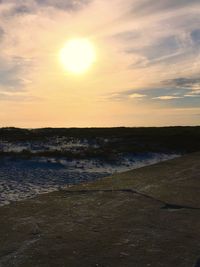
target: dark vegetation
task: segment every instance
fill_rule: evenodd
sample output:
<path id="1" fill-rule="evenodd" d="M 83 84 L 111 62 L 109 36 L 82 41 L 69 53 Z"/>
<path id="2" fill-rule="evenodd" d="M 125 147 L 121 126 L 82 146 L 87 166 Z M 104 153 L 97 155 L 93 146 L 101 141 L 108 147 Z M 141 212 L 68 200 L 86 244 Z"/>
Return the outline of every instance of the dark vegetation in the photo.
<path id="1" fill-rule="evenodd" d="M 111 160 L 121 153 L 134 153 L 157 152 L 173 152 L 188 153 L 198 151 L 200 150 L 200 126 L 194 127 L 164 127 L 158 128 L 154 127 L 148 128 L 127 128 L 123 127 L 115 128 L 53 128 L 31 129 L 7 128 L 0 128 L 0 141 L 17 142 L 40 142 L 44 143 L 53 138 L 59 138 L 63 137 L 67 139 L 74 138 L 78 140 L 87 140 L 89 145 L 88 147 L 78 151 L 64 151 L 60 150 L 36 152 L 35 151 L 34 156 L 40 156 L 78 158 L 82 158 L 99 157 L 106 158 Z M 31 157 L 34 155 L 29 151 L 24 151 L 17 154 L 26 157 Z M 1 152 L 1 156 L 16 154 L 13 152 Z M 97 147 L 91 145 L 95 143 Z"/>

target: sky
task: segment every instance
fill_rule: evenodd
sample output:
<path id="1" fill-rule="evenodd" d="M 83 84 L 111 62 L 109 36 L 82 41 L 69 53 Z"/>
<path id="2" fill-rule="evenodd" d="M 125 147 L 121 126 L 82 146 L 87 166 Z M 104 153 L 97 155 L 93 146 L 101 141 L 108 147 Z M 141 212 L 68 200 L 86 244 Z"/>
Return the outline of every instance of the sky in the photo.
<path id="1" fill-rule="evenodd" d="M 45 127 L 97 127 L 126 126 L 151 126 L 200 125 L 200 0 L 194 0 L 102 0 L 0 0 L 0 127 L 7 127 L 13 126 L 30 128 Z M 76 75 L 66 71 L 59 59 L 59 53 L 67 41 L 74 38 L 85 38 L 93 44 L 96 52 L 96 59 L 94 63 L 85 73 Z"/>

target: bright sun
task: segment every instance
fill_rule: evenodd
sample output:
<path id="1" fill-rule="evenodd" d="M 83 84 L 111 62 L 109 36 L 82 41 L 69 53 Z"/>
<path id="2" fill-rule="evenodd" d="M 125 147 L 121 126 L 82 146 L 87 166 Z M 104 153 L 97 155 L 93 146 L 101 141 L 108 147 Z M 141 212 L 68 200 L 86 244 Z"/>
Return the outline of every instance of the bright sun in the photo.
<path id="1" fill-rule="evenodd" d="M 95 50 L 92 44 L 89 40 L 85 39 L 72 39 L 67 42 L 61 50 L 60 53 L 60 59 L 65 69 L 70 72 L 77 74 L 80 74 L 88 70 L 95 60 L 96 58 Z"/>

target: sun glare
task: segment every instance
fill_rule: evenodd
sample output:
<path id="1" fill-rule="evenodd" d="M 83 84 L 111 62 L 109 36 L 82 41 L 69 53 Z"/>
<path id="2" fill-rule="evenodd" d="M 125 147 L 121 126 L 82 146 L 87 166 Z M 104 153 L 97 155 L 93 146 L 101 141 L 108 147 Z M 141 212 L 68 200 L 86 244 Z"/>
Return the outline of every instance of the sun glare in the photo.
<path id="1" fill-rule="evenodd" d="M 79 74 L 83 73 L 89 69 L 90 67 L 94 62 L 96 57 L 95 50 L 92 44 L 89 40 L 85 39 L 72 39 L 67 42 L 61 50 L 60 53 L 60 59 L 66 71 L 73 72 L 71 73 Z"/>

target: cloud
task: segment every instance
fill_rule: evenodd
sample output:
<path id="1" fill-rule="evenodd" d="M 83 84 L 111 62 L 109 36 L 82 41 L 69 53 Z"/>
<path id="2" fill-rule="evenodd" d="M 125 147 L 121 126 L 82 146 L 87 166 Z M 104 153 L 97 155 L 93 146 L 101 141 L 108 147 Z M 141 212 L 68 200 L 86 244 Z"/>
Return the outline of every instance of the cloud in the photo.
<path id="1" fill-rule="evenodd" d="M 186 78 L 180 77 L 182 78 L 178 78 L 165 81 L 162 83 L 168 86 L 174 87 L 176 91 L 177 90 L 181 90 L 184 97 L 190 97 L 199 96 L 200 94 L 200 78 Z M 184 95 L 183 89 L 185 90 L 185 94 Z"/>
<path id="2" fill-rule="evenodd" d="M 1 93 L 0 91 L 0 101 L 17 102 L 27 102 L 38 101 L 41 99 L 39 98 L 34 96 L 22 94 L 8 93 Z"/>
<path id="3" fill-rule="evenodd" d="M 140 88 L 136 89 L 132 89 L 124 91 L 120 91 L 110 95 L 110 99 L 116 101 L 121 101 L 125 102 L 132 98 L 139 99 L 141 100 L 143 104 L 162 105 L 162 107 L 185 108 L 191 108 L 192 106 L 196 107 L 200 107 L 200 103 L 199 99 L 200 95 L 200 89 L 197 89 L 199 82 L 199 78 L 178 77 L 174 79 L 166 80 L 162 81 L 153 87 Z"/>
<path id="4" fill-rule="evenodd" d="M 83 7 L 89 3 L 90 3 L 90 0 L 56 0 L 58 1 L 52 0 L 35 0 L 35 1 L 38 5 L 43 6 L 52 7 L 65 10 L 75 10 L 79 9 Z"/>
<path id="5" fill-rule="evenodd" d="M 198 107 L 199 109 L 200 105 L 199 97 L 192 97 L 187 95 L 181 96 L 168 95 L 166 96 L 162 95 L 164 96 L 159 96 L 152 99 L 153 102 L 151 103 L 157 104 L 163 108 L 166 107 L 177 108 L 181 108 L 185 109 Z"/>
<path id="6" fill-rule="evenodd" d="M 146 0 L 142 0 L 140 1 L 136 1 L 136 2 L 135 6 L 133 3 L 133 7 L 131 11 L 131 14 L 140 15 L 151 15 L 156 13 L 161 12 L 183 8 L 194 5 L 199 4 L 199 0 L 189 0 L 191 1 L 185 0 L 164 0 L 160 1 Z"/>
<path id="7" fill-rule="evenodd" d="M 163 81 L 163 84 L 170 86 L 172 86 L 182 88 L 191 88 L 191 90 L 194 86 L 195 85 L 200 85 L 200 78 L 189 78 L 181 77 L 179 78 L 171 79 Z"/>
<path id="8" fill-rule="evenodd" d="M 29 64 L 24 58 L 18 57 L 5 57 L 0 59 L 0 91 L 8 92 L 15 91 L 23 91 L 26 84 L 30 82 L 26 77 L 25 74 L 26 68 L 28 68 Z"/>
<path id="9" fill-rule="evenodd" d="M 180 0 L 171 1 L 167 0 L 158 1 L 148 0 L 129 1 L 129 10 L 131 10 L 130 16 L 124 15 L 123 19 L 127 21 L 127 25 L 126 23 L 123 29 L 119 27 L 120 31 L 113 36 L 121 42 L 124 48 L 124 52 L 128 54 L 127 59 L 133 57 L 136 55 L 141 59 L 141 63 L 132 62 L 129 66 L 130 69 L 134 69 L 141 68 L 153 73 L 154 69 L 159 68 L 161 72 L 163 67 L 165 73 L 171 74 L 171 68 L 166 69 L 167 66 L 177 66 L 179 74 L 188 68 L 188 72 L 198 72 L 198 68 L 195 66 L 200 49 L 196 44 L 199 39 L 200 11 L 200 4 L 199 0 L 194 1 Z M 146 70 L 147 67 L 150 70 Z"/>
<path id="10" fill-rule="evenodd" d="M 196 29 L 191 32 L 191 37 L 194 42 L 195 43 L 199 44 L 200 42 L 200 29 Z"/>
<path id="11" fill-rule="evenodd" d="M 9 8 L 4 11 L 2 15 L 5 17 L 19 16 L 23 16 L 31 14 L 33 14 L 37 11 L 34 5 L 26 4 L 22 3 L 24 4 L 17 3 L 19 4 L 13 3 L 13 5 L 9 6 Z"/>
<path id="12" fill-rule="evenodd" d="M 158 58 L 162 58 L 167 56 L 171 56 L 172 54 L 177 53 L 180 48 L 180 44 L 179 40 L 177 36 L 168 36 L 158 40 L 158 42 L 146 49 L 146 56 L 150 59 L 152 60 Z"/>
<path id="13" fill-rule="evenodd" d="M 117 92 L 114 94 L 109 95 L 114 99 L 115 97 L 123 99 L 136 98 L 140 98 L 146 101 L 154 99 L 167 99 L 168 97 L 172 99 L 178 99 L 184 97 L 184 94 L 186 94 L 190 91 L 188 90 L 184 90 L 180 92 L 180 90 L 174 90 L 174 88 L 161 87 L 149 88 L 148 87 L 146 88 L 132 89 L 124 91 Z"/>
<path id="14" fill-rule="evenodd" d="M 164 95 L 164 91 L 165 93 L 168 92 L 171 99 L 175 99 L 187 97 L 196 96 L 200 95 L 200 78 L 198 77 L 177 77 L 179 78 L 170 79 L 162 81 L 161 81 L 160 85 L 161 86 L 156 89 L 151 89 L 147 90 L 152 95 L 150 96 L 154 96 L 153 99 L 160 99 L 167 100 L 168 96 L 169 95 Z M 160 96 L 155 96 L 155 94 L 160 94 Z"/>
<path id="15" fill-rule="evenodd" d="M 123 91 L 116 93 L 112 93 L 105 96 L 105 97 L 107 100 L 118 101 L 127 101 L 131 99 L 134 100 L 139 100 L 144 98 L 148 95 L 137 92 L 135 92 L 131 90 L 127 90 L 129 91 Z"/>
<path id="16" fill-rule="evenodd" d="M 3 28 L 0 27 L 0 41 L 2 41 L 4 36 L 5 32 L 3 29 Z"/>
<path id="17" fill-rule="evenodd" d="M 166 100 L 180 99 L 184 97 L 178 96 L 157 96 L 159 97 L 155 97 L 152 99 Z"/>
<path id="18" fill-rule="evenodd" d="M 133 98 L 131 99 L 136 98 L 142 98 L 147 96 L 144 94 L 137 93 L 133 93 L 129 95 L 128 94 L 129 98 Z"/>
<path id="19" fill-rule="evenodd" d="M 200 93 L 198 94 L 189 94 L 183 96 L 187 97 L 200 97 Z"/>
<path id="20" fill-rule="evenodd" d="M 200 97 L 200 89 L 198 90 L 190 91 L 189 93 L 184 95 L 186 97 Z"/>
<path id="21" fill-rule="evenodd" d="M 178 36 L 171 35 L 173 36 L 162 37 L 157 39 L 156 42 L 148 45 L 141 50 L 137 48 L 133 48 L 126 50 L 128 51 L 125 52 L 134 54 L 139 52 L 140 53 L 141 63 L 146 61 L 146 64 L 140 64 L 140 66 L 145 67 L 157 64 L 171 60 L 174 60 L 179 57 L 184 53 L 182 49 L 180 40 L 179 40 Z M 130 67 L 135 68 L 138 64 L 137 65 L 133 63 Z"/>
<path id="22" fill-rule="evenodd" d="M 13 0 L 1 0 L 0 4 L 4 7 L 3 11 L 1 15 L 5 17 L 20 16 L 25 16 L 31 14 L 36 14 L 40 13 L 42 8 L 46 9 L 51 8 L 65 11 L 66 12 L 76 11 L 88 5 L 91 1 L 92 0 L 56 0 L 58 1 L 50 0 L 31 0 L 27 1 L 21 0 L 17 1 Z"/>

